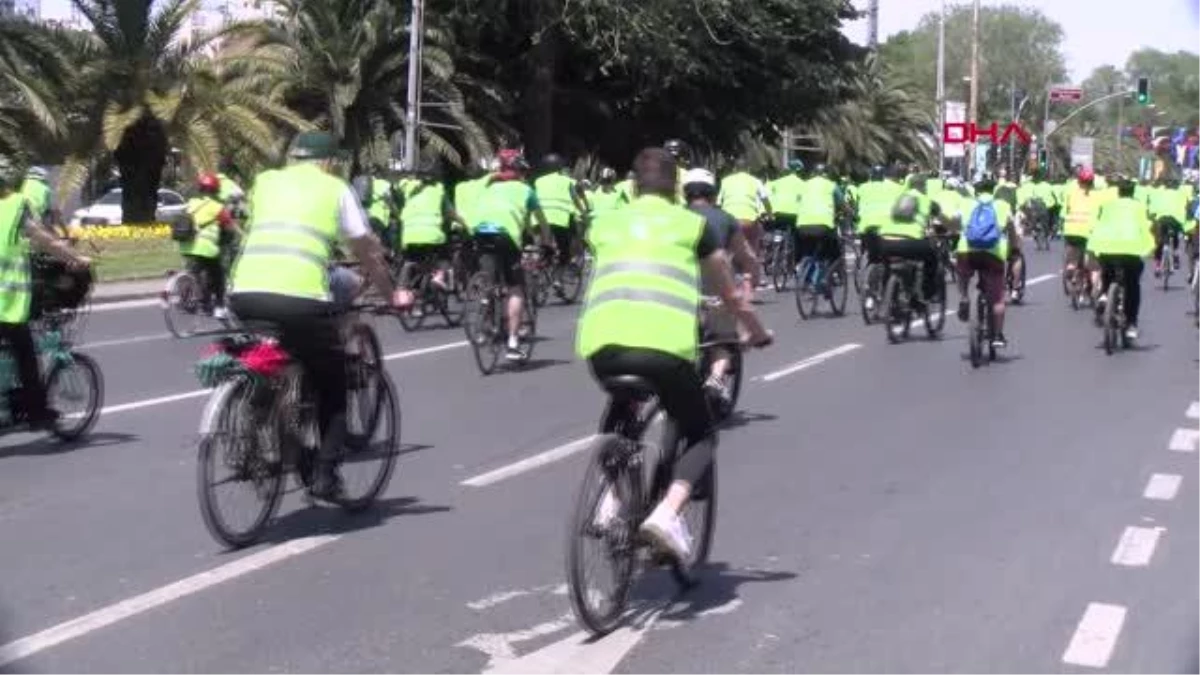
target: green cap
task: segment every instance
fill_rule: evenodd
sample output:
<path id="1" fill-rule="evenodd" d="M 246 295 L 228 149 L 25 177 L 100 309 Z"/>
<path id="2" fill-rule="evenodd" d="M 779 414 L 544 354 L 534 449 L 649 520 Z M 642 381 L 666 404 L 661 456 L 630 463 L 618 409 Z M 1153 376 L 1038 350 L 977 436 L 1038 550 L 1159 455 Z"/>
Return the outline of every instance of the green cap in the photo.
<path id="1" fill-rule="evenodd" d="M 336 157 L 338 153 L 338 144 L 336 138 L 328 132 L 314 131 L 309 131 L 298 134 L 294 139 L 288 152 L 289 157 L 299 159 L 328 159 Z"/>

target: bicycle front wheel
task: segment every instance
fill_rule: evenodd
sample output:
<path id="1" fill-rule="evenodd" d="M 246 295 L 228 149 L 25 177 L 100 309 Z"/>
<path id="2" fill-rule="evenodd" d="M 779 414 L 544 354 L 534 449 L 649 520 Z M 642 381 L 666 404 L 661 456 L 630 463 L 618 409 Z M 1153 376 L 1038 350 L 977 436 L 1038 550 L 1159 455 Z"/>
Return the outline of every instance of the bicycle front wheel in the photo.
<path id="1" fill-rule="evenodd" d="M 351 513 L 367 509 L 384 492 L 392 477 L 399 450 L 401 423 L 401 414 L 397 393 L 390 377 L 382 369 L 374 369 L 371 386 L 375 392 L 365 400 L 373 401 L 376 407 L 376 414 L 370 416 L 373 422 L 371 429 L 353 429 L 343 450 L 340 466 L 343 481 L 343 490 L 337 501 L 338 505 Z M 352 419 L 351 410 L 346 417 Z M 355 406 L 351 397 L 351 407 Z"/>
<path id="2" fill-rule="evenodd" d="M 498 362 L 500 350 L 503 345 L 503 337 L 501 329 L 503 318 L 503 307 L 495 307 L 497 296 L 491 293 L 491 278 L 484 272 L 479 272 L 468 283 L 464 305 L 463 327 L 472 349 L 472 353 L 481 374 L 488 375 L 494 371 Z"/>
<path id="3" fill-rule="evenodd" d="M 843 316 L 848 302 L 849 284 L 846 279 L 847 271 L 844 258 L 840 258 L 828 266 L 826 283 L 829 302 L 834 316 Z"/>
<path id="4" fill-rule="evenodd" d="M 568 594 L 574 614 L 582 625 L 595 636 L 606 635 L 618 626 L 627 602 L 636 560 L 636 517 L 639 506 L 641 477 L 627 463 L 615 468 L 612 480 L 601 466 L 605 459 L 621 451 L 620 445 L 626 441 L 617 435 L 607 434 L 594 440 L 584 477 L 569 524 L 567 535 L 566 567 Z"/>
<path id="5" fill-rule="evenodd" d="M 795 293 L 795 301 L 799 316 L 803 319 L 807 319 L 815 315 L 821 297 L 817 290 L 813 277 L 816 261 L 810 257 L 804 259 L 799 265 L 796 282 Z"/>
<path id="6" fill-rule="evenodd" d="M 583 284 L 582 266 L 573 260 L 565 265 L 559 266 L 556 272 L 557 284 L 556 293 L 564 304 L 572 304 L 577 301 L 582 290 Z"/>
<path id="7" fill-rule="evenodd" d="M 1106 353 L 1111 356 L 1121 344 L 1123 325 L 1123 318 L 1120 313 L 1124 302 L 1124 294 L 1121 285 L 1114 282 L 1109 286 L 1103 321 L 1104 325 L 1104 345 Z"/>
<path id="8" fill-rule="evenodd" d="M 46 379 L 46 392 L 51 408 L 60 414 L 52 429 L 54 435 L 64 441 L 76 440 L 90 431 L 97 421 L 103 402 L 103 378 L 99 365 L 89 356 L 73 351 L 69 360 L 58 362 L 52 367 Z"/>
<path id="9" fill-rule="evenodd" d="M 717 506 L 717 465 L 714 461 L 702 480 L 694 488 L 692 496 L 681 515 L 687 524 L 687 528 L 694 538 L 690 559 L 683 561 L 674 561 L 671 566 L 672 575 L 680 586 L 687 587 L 695 584 L 695 570 L 707 562 L 715 529 Z"/>
<path id="10" fill-rule="evenodd" d="M 184 338 L 192 336 L 197 332 L 199 320 L 198 315 L 201 310 L 202 291 L 196 278 L 188 272 L 182 272 L 173 276 L 167 283 L 163 298 L 164 319 L 170 333 L 177 338 Z"/>
<path id="11" fill-rule="evenodd" d="M 908 337 L 910 313 L 907 299 L 903 286 L 904 282 L 900 274 L 893 273 L 888 279 L 883 296 L 883 315 L 885 320 L 884 325 L 888 341 L 893 344 L 898 343 Z"/>

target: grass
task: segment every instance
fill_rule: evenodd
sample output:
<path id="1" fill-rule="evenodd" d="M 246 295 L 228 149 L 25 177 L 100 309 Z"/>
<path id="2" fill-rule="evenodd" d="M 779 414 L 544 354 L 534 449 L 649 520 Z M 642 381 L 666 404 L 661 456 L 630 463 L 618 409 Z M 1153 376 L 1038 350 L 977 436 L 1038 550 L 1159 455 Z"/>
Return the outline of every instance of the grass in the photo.
<path id="1" fill-rule="evenodd" d="M 156 278 L 162 278 L 168 270 L 179 269 L 182 264 L 177 243 L 168 238 L 156 239 L 108 240 L 95 242 L 98 252 L 86 242 L 81 242 L 78 248 L 80 252 L 93 258 L 98 281 L 103 282 Z"/>

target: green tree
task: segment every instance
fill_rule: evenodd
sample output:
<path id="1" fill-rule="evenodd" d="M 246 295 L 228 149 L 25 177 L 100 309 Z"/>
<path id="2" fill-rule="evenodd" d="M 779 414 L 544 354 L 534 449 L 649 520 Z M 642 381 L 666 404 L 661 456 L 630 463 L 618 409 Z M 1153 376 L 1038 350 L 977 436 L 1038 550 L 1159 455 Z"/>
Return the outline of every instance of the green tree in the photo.
<path id="1" fill-rule="evenodd" d="M 94 159 L 110 151 L 121 176 L 123 219 L 132 222 L 153 221 L 163 170 L 172 147 L 178 148 L 189 165 L 198 170 L 216 168 L 222 145 L 248 148 L 261 153 L 275 152 L 280 127 L 297 127 L 305 124 L 282 103 L 262 70 L 267 64 L 238 56 L 227 58 L 210 56 L 218 45 L 232 33 L 228 30 L 189 39 L 184 34 L 185 21 L 197 6 L 197 0 L 169 0 L 153 11 L 150 0 L 71 0 L 92 25 L 92 33 L 67 34 L 60 47 L 73 68 L 62 95 L 70 125 L 65 141 L 67 157 L 61 181 L 69 188 L 80 184 Z"/>
<path id="2" fill-rule="evenodd" d="M 1040 119 L 1048 87 L 1066 80 L 1065 60 L 1062 52 L 1063 32 L 1061 27 L 1038 10 L 1011 5 L 983 6 L 980 17 L 979 101 L 978 120 L 983 124 L 1011 119 L 1011 98 L 1014 87 L 1025 92 L 1030 99 L 1022 115 L 1025 120 Z M 938 13 L 930 13 L 923 17 L 916 28 L 893 36 L 879 47 L 883 61 L 918 86 L 921 98 L 932 107 L 936 93 L 936 68 Z M 971 46 L 972 7 L 962 4 L 946 11 L 945 82 L 947 100 L 969 101 Z"/>
<path id="3" fill-rule="evenodd" d="M 26 161 L 39 157 L 48 139 L 61 136 L 64 131 L 64 122 L 56 95 L 69 74 L 69 64 L 62 58 L 53 36 L 41 27 L 24 19 L 7 19 L 0 22 L 0 155 L 14 156 Z"/>

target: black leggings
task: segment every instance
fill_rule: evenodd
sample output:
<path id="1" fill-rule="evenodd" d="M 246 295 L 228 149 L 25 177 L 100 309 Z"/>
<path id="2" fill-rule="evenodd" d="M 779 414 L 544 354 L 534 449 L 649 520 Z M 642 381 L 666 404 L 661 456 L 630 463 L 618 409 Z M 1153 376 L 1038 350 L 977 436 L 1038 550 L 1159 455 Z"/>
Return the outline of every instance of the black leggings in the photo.
<path id="1" fill-rule="evenodd" d="M 322 438 L 323 458 L 330 459 L 338 452 L 345 433 L 345 415 L 347 392 L 345 358 L 339 326 L 339 319 L 331 303 L 270 293 L 239 293 L 231 297 L 231 309 L 240 320 L 266 322 L 278 328 L 281 340 L 281 347 L 301 364 L 317 396 L 317 416 Z"/>
<path id="2" fill-rule="evenodd" d="M 1162 216 L 1157 219 L 1154 230 L 1155 238 L 1155 244 L 1154 258 L 1156 262 L 1160 262 L 1162 257 L 1163 249 L 1163 245 L 1169 234 L 1171 237 L 1171 242 L 1173 247 L 1177 249 L 1179 245 L 1179 238 L 1182 231 L 1182 226 L 1177 219 L 1171 216 Z"/>
<path id="3" fill-rule="evenodd" d="M 1099 255 L 1099 261 L 1102 271 L 1102 286 L 1106 292 L 1109 286 L 1115 279 L 1117 269 L 1122 269 L 1124 273 L 1125 311 L 1127 322 L 1132 325 L 1137 325 L 1140 311 L 1141 292 L 1140 279 L 1144 269 L 1144 263 L 1140 256 L 1133 255 Z"/>
<path id="4" fill-rule="evenodd" d="M 933 299 L 937 291 L 936 281 L 938 277 L 938 253 L 933 243 L 926 239 L 880 238 L 879 251 L 887 266 L 888 258 L 898 258 L 918 261 L 923 264 L 923 284 L 922 293 L 926 299 Z M 890 272 L 890 267 L 886 267 L 885 282 Z"/>
<path id="5" fill-rule="evenodd" d="M 21 386 L 19 397 L 19 404 L 30 419 L 37 420 L 45 417 L 47 404 L 45 388 L 41 378 L 36 348 L 30 327 L 28 323 L 13 324 L 9 323 L 0 323 L 0 340 L 6 345 L 16 364 Z"/>
<path id="6" fill-rule="evenodd" d="M 214 300 L 216 305 L 223 305 L 225 301 L 226 279 L 225 269 L 220 256 L 209 258 L 191 255 L 186 256 L 188 269 L 204 286 L 205 297 Z"/>
<path id="7" fill-rule="evenodd" d="M 594 377 L 599 380 L 622 375 L 634 375 L 644 378 L 652 384 L 664 409 L 675 423 L 687 443 L 687 448 L 676 459 L 672 477 L 697 486 L 713 462 L 716 442 L 703 385 L 695 365 L 679 357 L 651 349 L 615 346 L 606 346 L 590 357 L 589 361 Z M 621 405 L 621 401 L 612 401 L 609 405 Z"/>
<path id="8" fill-rule="evenodd" d="M 837 232 L 834 228 L 817 225 L 801 225 L 794 229 L 794 240 L 797 262 L 808 256 L 815 255 L 825 261 L 835 261 L 843 255 L 842 244 Z"/>

